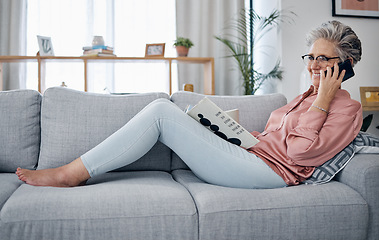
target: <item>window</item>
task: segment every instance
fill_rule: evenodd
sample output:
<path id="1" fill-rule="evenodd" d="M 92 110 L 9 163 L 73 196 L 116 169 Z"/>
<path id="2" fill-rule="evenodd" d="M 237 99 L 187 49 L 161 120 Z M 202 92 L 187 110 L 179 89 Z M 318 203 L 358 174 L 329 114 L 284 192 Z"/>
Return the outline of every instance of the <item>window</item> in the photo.
<path id="1" fill-rule="evenodd" d="M 38 50 L 37 35 L 47 36 L 51 37 L 54 50 L 56 56 L 82 56 L 82 47 L 91 45 L 93 36 L 100 35 L 104 37 L 106 45 L 114 47 L 116 56 L 137 57 L 144 57 L 146 43 L 166 43 L 165 56 L 175 56 L 175 49 L 171 47 L 176 37 L 175 0 L 67 0 L 63 1 L 57 0 L 28 0 L 27 54 L 32 56 L 36 54 Z M 89 63 L 89 91 L 96 92 L 138 92 L 161 91 L 168 92 L 167 76 L 167 69 L 164 63 L 141 63 L 120 62 L 116 63 Z M 83 62 L 61 61 L 59 62 L 48 62 L 46 68 L 46 88 L 60 85 L 64 81 L 68 87 L 79 90 L 84 90 Z M 27 88 L 37 89 L 37 68 L 35 63 L 28 63 L 27 74 Z"/>

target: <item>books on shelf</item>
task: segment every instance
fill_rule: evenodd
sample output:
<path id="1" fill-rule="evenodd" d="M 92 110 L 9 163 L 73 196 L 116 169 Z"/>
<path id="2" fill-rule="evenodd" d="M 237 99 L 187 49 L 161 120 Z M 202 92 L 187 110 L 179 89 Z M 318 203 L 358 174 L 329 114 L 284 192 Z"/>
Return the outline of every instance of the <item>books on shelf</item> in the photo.
<path id="1" fill-rule="evenodd" d="M 84 46 L 83 48 L 84 52 L 86 50 L 99 49 L 112 50 L 113 52 L 113 47 L 103 45 L 100 45 L 96 46 Z"/>
<path id="2" fill-rule="evenodd" d="M 106 46 L 102 46 L 102 45 L 100 46 L 87 46 L 83 47 L 83 56 L 103 56 L 107 57 L 108 56 L 113 57 L 117 56 L 114 53 L 113 47 Z"/>
<path id="3" fill-rule="evenodd" d="M 225 111 L 224 111 L 209 99 L 210 98 L 205 97 L 197 104 L 193 107 L 189 106 L 186 108 L 185 112 L 200 123 L 220 137 L 231 143 L 235 144 L 244 148 L 247 149 L 253 146 L 259 142 L 253 135 L 244 128 L 234 119 Z"/>

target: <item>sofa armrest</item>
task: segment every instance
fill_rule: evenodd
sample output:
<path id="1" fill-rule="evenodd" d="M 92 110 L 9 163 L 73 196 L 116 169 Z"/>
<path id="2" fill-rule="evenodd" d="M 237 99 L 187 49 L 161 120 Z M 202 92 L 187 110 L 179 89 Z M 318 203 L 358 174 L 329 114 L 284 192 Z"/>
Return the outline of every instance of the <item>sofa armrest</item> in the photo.
<path id="1" fill-rule="evenodd" d="M 369 218 L 368 239 L 375 239 L 379 234 L 379 225 L 377 224 L 379 221 L 379 154 L 356 154 L 349 164 L 336 176 L 336 180 L 349 186 L 358 192 L 365 199 L 368 204 L 369 210 Z"/>

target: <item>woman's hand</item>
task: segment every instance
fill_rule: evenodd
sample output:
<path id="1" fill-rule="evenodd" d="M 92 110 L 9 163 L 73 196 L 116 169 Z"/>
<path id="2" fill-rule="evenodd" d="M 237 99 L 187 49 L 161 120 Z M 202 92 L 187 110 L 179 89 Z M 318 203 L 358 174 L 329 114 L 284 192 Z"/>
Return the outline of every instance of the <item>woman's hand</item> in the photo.
<path id="1" fill-rule="evenodd" d="M 337 91 L 340 87 L 344 76 L 346 71 L 344 69 L 341 73 L 339 77 L 338 75 L 339 71 L 339 67 L 337 63 L 337 61 L 334 65 L 334 70 L 332 75 L 332 71 L 330 67 L 327 67 L 326 73 L 322 70 L 321 69 L 320 84 L 318 91 L 318 95 L 331 101 L 334 97 Z"/>
<path id="2" fill-rule="evenodd" d="M 319 71 L 321 72 L 320 79 L 320 84 L 318 89 L 318 93 L 313 105 L 318 106 L 318 108 L 313 107 L 312 106 L 310 110 L 319 111 L 323 111 L 319 109 L 319 108 L 323 109 L 327 111 L 329 110 L 329 106 L 335 95 L 337 91 L 341 86 L 342 80 L 344 76 L 346 71 L 344 69 L 338 77 L 339 71 L 339 67 L 337 63 L 334 64 L 334 69 L 333 74 L 330 67 L 327 67 L 326 74 L 326 76 L 324 70 Z"/>

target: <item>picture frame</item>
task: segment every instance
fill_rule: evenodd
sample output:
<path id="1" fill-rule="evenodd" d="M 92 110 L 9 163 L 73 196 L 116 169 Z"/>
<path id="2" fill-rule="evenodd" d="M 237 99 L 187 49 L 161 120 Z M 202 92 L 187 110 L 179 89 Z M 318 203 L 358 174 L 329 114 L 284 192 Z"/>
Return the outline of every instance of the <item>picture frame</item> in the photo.
<path id="1" fill-rule="evenodd" d="M 155 44 L 146 44 L 145 55 L 145 57 L 164 57 L 165 49 L 165 43 L 157 43 Z"/>
<path id="2" fill-rule="evenodd" d="M 360 94 L 362 107 L 364 111 L 378 111 L 379 109 L 379 87 L 360 87 Z"/>
<path id="3" fill-rule="evenodd" d="M 42 56 L 54 56 L 54 51 L 53 49 L 51 37 L 37 35 L 38 42 L 39 48 L 39 55 Z"/>
<path id="4" fill-rule="evenodd" d="M 379 0 L 332 0 L 332 16 L 349 17 L 372 18 L 379 18 Z"/>

